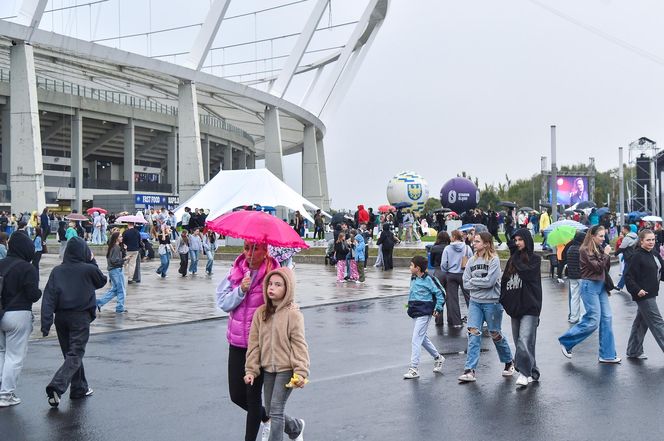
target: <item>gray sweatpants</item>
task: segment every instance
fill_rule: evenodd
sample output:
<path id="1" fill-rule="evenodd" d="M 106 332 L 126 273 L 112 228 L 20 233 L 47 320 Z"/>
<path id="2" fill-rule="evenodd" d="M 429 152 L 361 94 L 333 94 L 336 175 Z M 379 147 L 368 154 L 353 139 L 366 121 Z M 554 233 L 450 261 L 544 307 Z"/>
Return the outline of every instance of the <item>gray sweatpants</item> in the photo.
<path id="1" fill-rule="evenodd" d="M 650 330 L 653 336 L 660 347 L 664 352 L 664 321 L 657 306 L 656 297 L 641 300 L 636 302 L 638 310 L 632 326 L 627 349 L 627 356 L 632 357 L 637 357 L 643 353 L 643 342 L 647 331 Z"/>
<path id="2" fill-rule="evenodd" d="M 270 432 L 269 441 L 279 441 L 283 440 L 283 434 L 286 433 L 290 439 L 295 439 L 300 433 L 302 429 L 302 425 L 300 420 L 292 418 L 285 414 L 285 404 L 293 389 L 284 387 L 293 375 L 293 371 L 288 371 L 273 373 L 263 371 L 264 379 L 264 403 L 265 410 L 270 418 Z"/>
<path id="3" fill-rule="evenodd" d="M 33 328 L 33 315 L 31 311 L 6 311 L 0 322 L 0 397 L 5 397 L 14 393 L 28 348 L 28 341 Z"/>

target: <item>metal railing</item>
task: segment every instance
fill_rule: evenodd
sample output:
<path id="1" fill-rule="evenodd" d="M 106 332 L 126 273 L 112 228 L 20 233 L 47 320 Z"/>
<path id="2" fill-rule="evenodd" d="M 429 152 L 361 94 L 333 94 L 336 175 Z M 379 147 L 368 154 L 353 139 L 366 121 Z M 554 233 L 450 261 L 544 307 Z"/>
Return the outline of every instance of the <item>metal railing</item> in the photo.
<path id="1" fill-rule="evenodd" d="M 107 189 L 108 190 L 128 190 L 128 182 L 123 180 L 107 180 L 103 179 L 83 178 L 83 188 Z"/>
<path id="2" fill-rule="evenodd" d="M 164 193 L 172 193 L 172 185 L 166 183 L 144 182 L 135 182 L 135 191 L 142 191 Z"/>
<path id="3" fill-rule="evenodd" d="M 48 175 L 44 175 L 44 185 L 48 187 L 59 187 L 74 188 L 76 181 L 74 177 L 52 176 Z"/>
<path id="4" fill-rule="evenodd" d="M 163 114 L 177 116 L 178 110 L 177 106 L 168 105 L 136 96 L 121 92 L 110 90 L 87 87 L 66 81 L 51 79 L 37 75 L 36 79 L 38 88 L 46 90 L 78 96 L 90 99 L 108 102 Z M 229 123 L 225 120 L 211 115 L 203 114 L 198 116 L 201 124 L 221 128 L 230 132 L 238 134 L 253 143 L 254 139 L 245 131 Z M 0 82 L 10 82 L 10 71 L 4 69 L 0 69 Z"/>

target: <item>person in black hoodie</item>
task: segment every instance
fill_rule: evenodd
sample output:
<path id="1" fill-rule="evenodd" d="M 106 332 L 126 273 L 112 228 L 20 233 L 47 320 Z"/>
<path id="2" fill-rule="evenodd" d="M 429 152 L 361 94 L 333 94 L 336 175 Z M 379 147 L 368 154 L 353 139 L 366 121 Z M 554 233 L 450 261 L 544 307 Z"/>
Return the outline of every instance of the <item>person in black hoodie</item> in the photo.
<path id="1" fill-rule="evenodd" d="M 536 337 L 542 305 L 541 268 L 541 256 L 534 254 L 534 244 L 530 232 L 526 229 L 518 229 L 513 234 L 509 244 L 511 254 L 501 280 L 501 290 L 500 301 L 506 313 L 511 316 L 513 337 L 516 345 L 515 358 L 515 369 L 520 373 L 516 382 L 516 386 L 527 386 L 530 382 L 538 380 L 540 376 L 535 357 Z"/>
<path id="2" fill-rule="evenodd" d="M 578 231 L 572 241 L 567 244 L 563 250 L 562 255 L 562 262 L 558 263 L 561 265 L 566 265 L 569 285 L 568 288 L 568 305 L 569 311 L 568 318 L 568 322 L 575 325 L 579 320 L 581 316 L 585 311 L 581 301 L 581 294 L 580 281 L 581 277 L 580 260 L 580 248 L 585 238 L 586 232 Z"/>
<path id="3" fill-rule="evenodd" d="M 30 263 L 34 256 L 34 245 L 31 239 L 25 234 L 13 234 L 9 240 L 7 258 L 0 260 L 0 274 L 4 275 L 3 289 L 1 295 L 2 306 L 5 312 L 0 321 L 0 407 L 6 407 L 19 404 L 21 400 L 15 394 L 18 379 L 27 350 L 28 342 L 33 326 L 32 304 L 40 299 L 42 293 L 38 287 L 38 274 L 36 268 Z"/>
<path id="4" fill-rule="evenodd" d="M 46 388 L 49 404 L 53 407 L 57 407 L 61 397 L 71 384 L 70 399 L 85 398 L 93 393 L 87 382 L 82 361 L 89 335 L 90 324 L 96 317 L 96 290 L 106 286 L 107 278 L 98 268 L 91 251 L 83 239 L 75 237 L 69 240 L 66 247 L 63 262 L 52 270 L 44 291 L 41 314 L 41 330 L 44 337 L 48 336 L 55 315 L 55 325 L 60 346 L 65 360 Z"/>
<path id="5" fill-rule="evenodd" d="M 639 244 L 632 256 L 626 276 L 627 289 L 636 303 L 638 310 L 632 326 L 627 349 L 627 357 L 633 359 L 647 359 L 643 351 L 643 342 L 646 333 L 649 329 L 660 347 L 664 352 L 664 321 L 658 308 L 656 300 L 658 293 L 660 281 L 664 280 L 664 262 L 658 252 L 653 252 L 656 244 L 656 237 L 653 231 L 646 229 L 639 233 Z"/>

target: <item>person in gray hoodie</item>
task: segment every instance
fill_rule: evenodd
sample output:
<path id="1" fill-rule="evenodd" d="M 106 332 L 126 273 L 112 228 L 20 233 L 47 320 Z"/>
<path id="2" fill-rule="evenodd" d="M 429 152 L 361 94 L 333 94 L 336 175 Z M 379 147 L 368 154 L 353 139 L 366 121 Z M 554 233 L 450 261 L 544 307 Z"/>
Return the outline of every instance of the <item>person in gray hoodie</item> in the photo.
<path id="1" fill-rule="evenodd" d="M 455 328 L 459 328 L 463 327 L 458 294 L 459 288 L 462 290 L 467 307 L 470 299 L 468 291 L 463 288 L 462 279 L 467 260 L 471 258 L 472 254 L 471 248 L 464 243 L 463 234 L 458 230 L 453 230 L 451 236 L 452 242 L 444 248 L 441 258 L 440 269 L 446 283 L 447 295 L 447 319 L 448 327 Z"/>
<path id="2" fill-rule="evenodd" d="M 503 307 L 499 302 L 501 289 L 501 276 L 500 261 L 494 248 L 492 235 L 486 231 L 475 235 L 473 241 L 475 253 L 468 261 L 463 276 L 463 284 L 470 292 L 468 323 L 468 338 L 467 357 L 463 374 L 458 379 L 461 383 L 472 382 L 476 381 L 475 370 L 479 361 L 483 322 L 486 322 L 489 332 L 497 351 L 500 361 L 504 364 L 503 377 L 511 377 L 514 372 L 514 364 L 510 347 L 508 342 L 501 330 Z"/>
<path id="3" fill-rule="evenodd" d="M 619 282 L 615 287 L 616 290 L 620 291 L 624 288 L 626 280 L 625 277 L 629 268 L 629 263 L 636 249 L 637 243 L 639 242 L 637 234 L 632 229 L 630 225 L 625 225 L 622 227 L 623 233 L 623 239 L 615 253 L 616 256 L 622 254 L 622 258 L 624 265 Z"/>

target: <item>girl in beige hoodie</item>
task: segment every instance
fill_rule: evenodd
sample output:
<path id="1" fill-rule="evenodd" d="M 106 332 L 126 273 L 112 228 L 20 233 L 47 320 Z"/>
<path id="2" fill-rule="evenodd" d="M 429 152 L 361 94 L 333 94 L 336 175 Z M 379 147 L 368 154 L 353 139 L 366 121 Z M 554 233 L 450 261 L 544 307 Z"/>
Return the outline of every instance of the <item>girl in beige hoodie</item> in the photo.
<path id="1" fill-rule="evenodd" d="M 287 267 L 282 267 L 268 273 L 264 279 L 263 292 L 265 303 L 257 309 L 253 317 L 249 338 L 245 367 L 245 383 L 253 385 L 254 378 L 263 375 L 265 409 L 270 417 L 270 432 L 269 441 L 278 441 L 283 439 L 283 433 L 287 434 L 290 439 L 303 440 L 304 420 L 291 418 L 284 413 L 285 405 L 293 387 L 303 388 L 306 383 L 309 373 L 309 360 L 308 349 L 305 337 L 303 316 L 294 300 L 295 280 L 293 272 Z"/>

